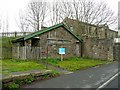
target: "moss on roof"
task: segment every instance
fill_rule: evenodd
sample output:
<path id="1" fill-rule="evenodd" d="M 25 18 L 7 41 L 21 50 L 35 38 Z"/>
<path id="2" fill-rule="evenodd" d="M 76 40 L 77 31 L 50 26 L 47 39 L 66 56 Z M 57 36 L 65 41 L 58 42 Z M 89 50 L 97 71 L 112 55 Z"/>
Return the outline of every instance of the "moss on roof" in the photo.
<path id="1" fill-rule="evenodd" d="M 40 35 L 44 33 L 55 29 L 60 27 L 64 27 L 66 31 L 67 31 L 72 35 L 78 40 L 81 42 L 83 41 L 82 38 L 81 38 L 77 36 L 73 33 L 72 33 L 68 27 L 68 26 L 63 23 L 62 23 L 55 25 L 41 30 L 30 34 L 28 35 L 23 36 L 19 38 L 17 38 L 11 41 L 14 43 L 27 40 L 37 36 L 38 35 Z"/>

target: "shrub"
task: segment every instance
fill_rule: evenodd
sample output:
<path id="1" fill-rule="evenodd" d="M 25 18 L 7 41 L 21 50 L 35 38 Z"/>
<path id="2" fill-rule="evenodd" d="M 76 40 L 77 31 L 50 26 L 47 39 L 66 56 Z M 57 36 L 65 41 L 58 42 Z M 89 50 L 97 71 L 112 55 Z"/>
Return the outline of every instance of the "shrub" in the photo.
<path id="1" fill-rule="evenodd" d="M 42 80 L 43 79 L 45 79 L 49 78 L 49 74 L 44 74 L 46 75 L 41 75 Z"/>
<path id="2" fill-rule="evenodd" d="M 27 84 L 29 84 L 33 82 L 34 80 L 34 76 L 32 75 L 29 76 L 23 81 Z"/>
<path id="3" fill-rule="evenodd" d="M 55 76 L 60 74 L 60 72 L 53 70 L 51 74 L 53 75 L 51 76 Z"/>
<path id="4" fill-rule="evenodd" d="M 9 89 L 12 90 L 10 89 L 15 90 L 18 88 L 19 88 L 19 84 L 14 83 L 16 82 L 11 82 L 8 86 Z"/>

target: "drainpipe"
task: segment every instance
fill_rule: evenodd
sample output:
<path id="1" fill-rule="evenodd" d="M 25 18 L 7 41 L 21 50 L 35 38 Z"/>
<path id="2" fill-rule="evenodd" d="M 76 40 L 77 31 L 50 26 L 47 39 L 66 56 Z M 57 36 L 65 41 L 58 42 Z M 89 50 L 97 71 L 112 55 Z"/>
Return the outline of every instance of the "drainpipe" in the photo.
<path id="1" fill-rule="evenodd" d="M 83 42 L 81 42 L 81 57 L 83 57 Z"/>

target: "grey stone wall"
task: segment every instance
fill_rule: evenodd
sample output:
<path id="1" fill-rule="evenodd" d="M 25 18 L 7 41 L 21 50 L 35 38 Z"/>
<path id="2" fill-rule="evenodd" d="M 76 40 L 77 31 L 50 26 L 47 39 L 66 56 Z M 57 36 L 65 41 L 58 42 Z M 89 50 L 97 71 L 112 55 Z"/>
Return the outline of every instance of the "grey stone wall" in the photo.
<path id="1" fill-rule="evenodd" d="M 120 60 L 120 43 L 115 43 L 113 49 L 114 47 L 113 52 L 114 60 L 118 60 L 116 61 Z"/>
<path id="2" fill-rule="evenodd" d="M 83 48 L 83 57 L 94 58 L 94 59 L 109 60 L 113 60 L 113 40 L 111 39 L 104 39 L 92 38 L 88 37 L 90 38 L 87 37 L 82 38 L 84 39 Z"/>
<path id="3" fill-rule="evenodd" d="M 59 48 L 62 47 L 66 48 L 66 55 L 65 53 L 64 58 L 73 57 L 77 57 L 75 56 L 80 57 L 81 55 L 81 45 L 79 41 L 69 33 L 65 30 L 63 29 L 65 28 L 61 27 L 56 29 L 55 29 L 49 32 L 47 32 L 39 36 L 40 38 L 41 55 L 41 57 L 47 57 L 56 58 L 60 58 L 59 52 Z M 77 50 L 79 53 L 80 54 L 76 54 Z M 76 45 L 78 44 L 79 46 Z M 78 47 L 79 49 L 76 48 Z"/>

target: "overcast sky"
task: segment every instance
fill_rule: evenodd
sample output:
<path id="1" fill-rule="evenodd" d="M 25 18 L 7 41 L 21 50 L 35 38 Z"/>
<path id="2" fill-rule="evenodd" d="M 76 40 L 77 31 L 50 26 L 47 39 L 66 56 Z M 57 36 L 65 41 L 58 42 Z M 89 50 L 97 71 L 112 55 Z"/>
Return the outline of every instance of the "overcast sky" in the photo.
<path id="1" fill-rule="evenodd" d="M 10 33 L 12 31 L 20 31 L 16 24 L 15 18 L 16 19 L 17 18 L 19 11 L 20 10 L 24 10 L 26 8 L 27 4 L 30 0 L 0 0 L 0 16 L 2 16 L 2 18 L 5 18 L 5 16 L 8 16 L 9 25 L 9 29 Z M 118 1 L 120 1 L 120 0 L 101 0 L 107 3 L 108 5 L 115 13 L 117 16 L 118 10 Z M 95 1 L 101 1 L 99 0 L 92 0 Z M 50 1 L 52 0 L 48 0 Z"/>

